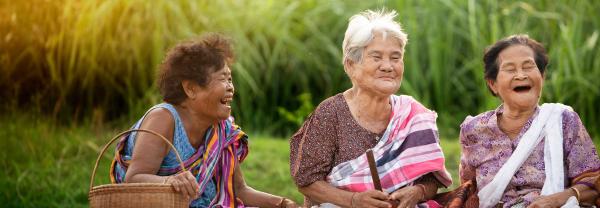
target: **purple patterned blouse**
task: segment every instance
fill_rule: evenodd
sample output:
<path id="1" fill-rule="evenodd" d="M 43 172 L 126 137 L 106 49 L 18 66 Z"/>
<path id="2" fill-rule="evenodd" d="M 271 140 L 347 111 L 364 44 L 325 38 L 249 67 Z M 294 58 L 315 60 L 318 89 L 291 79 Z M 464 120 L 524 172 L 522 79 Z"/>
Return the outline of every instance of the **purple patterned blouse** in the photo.
<path id="1" fill-rule="evenodd" d="M 459 173 L 462 182 L 475 179 L 479 190 L 490 182 L 502 166 L 509 158 L 523 135 L 529 128 L 533 120 L 539 113 L 539 107 L 537 107 L 532 117 L 527 121 L 519 134 L 513 141 L 503 132 L 499 129 L 497 117 L 504 112 L 501 104 L 496 110 L 485 112 L 474 117 L 468 116 L 461 125 L 460 139 L 462 151 Z M 585 171 L 600 169 L 600 160 L 594 145 L 589 135 L 576 112 L 568 110 L 563 112 L 562 118 L 564 158 L 564 164 L 567 183 Z M 531 155 L 517 171 L 509 183 L 501 200 L 503 207 L 509 207 L 515 204 L 523 202 L 528 205 L 538 197 L 544 183 L 545 177 L 543 152 L 544 148 L 544 139 L 535 148 Z M 568 188 L 572 184 L 566 184 Z"/>

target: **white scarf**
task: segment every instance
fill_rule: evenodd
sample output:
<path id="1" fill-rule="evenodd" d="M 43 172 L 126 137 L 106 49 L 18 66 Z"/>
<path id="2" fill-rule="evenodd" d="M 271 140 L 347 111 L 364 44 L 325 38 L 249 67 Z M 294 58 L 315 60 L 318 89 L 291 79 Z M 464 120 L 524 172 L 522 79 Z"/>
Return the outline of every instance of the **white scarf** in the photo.
<path id="1" fill-rule="evenodd" d="M 524 133 L 515 150 L 511 156 L 501 168 L 495 176 L 493 180 L 478 192 L 479 204 L 479 208 L 488 208 L 496 206 L 503 195 L 508 184 L 516 172 L 522 165 L 542 139 L 545 137 L 544 153 L 545 171 L 546 178 L 543 187 L 541 191 L 541 195 L 548 195 L 564 191 L 564 178 L 565 176 L 563 164 L 563 145 L 562 116 L 563 110 L 572 109 L 568 106 L 556 103 L 543 104 L 538 115 L 533 121 L 528 131 Z M 577 201 L 572 197 L 561 207 L 566 208 L 572 208 L 579 207 Z"/>

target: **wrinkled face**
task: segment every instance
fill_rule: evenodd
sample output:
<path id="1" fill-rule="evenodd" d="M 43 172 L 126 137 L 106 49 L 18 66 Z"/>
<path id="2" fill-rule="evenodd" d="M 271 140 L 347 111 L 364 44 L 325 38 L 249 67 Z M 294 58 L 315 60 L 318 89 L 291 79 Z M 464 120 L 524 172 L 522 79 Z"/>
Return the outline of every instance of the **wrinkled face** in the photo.
<path id="1" fill-rule="evenodd" d="M 541 93 L 543 85 L 543 77 L 535 62 L 533 50 L 529 47 L 524 45 L 513 45 L 503 50 L 498 56 L 498 64 L 499 68 L 497 77 L 495 81 L 489 79 L 487 82 L 490 87 L 502 100 L 505 105 L 515 108 L 531 108 L 537 106 Z"/>
<path id="2" fill-rule="evenodd" d="M 227 119 L 231 112 L 231 103 L 234 93 L 234 88 L 232 80 L 231 71 L 229 67 L 225 64 L 224 68 L 214 72 L 209 75 L 209 83 L 204 87 L 199 87 L 195 92 L 195 98 L 191 100 L 192 105 L 195 111 L 200 113 L 204 116 L 211 120 L 217 121 Z"/>
<path id="3" fill-rule="evenodd" d="M 396 93 L 400 87 L 404 70 L 403 59 L 403 50 L 400 41 L 388 35 L 384 40 L 383 36 L 379 33 L 376 33 L 370 44 L 365 47 L 362 54 L 362 61 L 359 63 L 354 63 L 351 61 L 348 63 L 347 72 L 352 82 L 354 87 L 373 92 L 374 93 L 384 95 L 390 95 Z"/>

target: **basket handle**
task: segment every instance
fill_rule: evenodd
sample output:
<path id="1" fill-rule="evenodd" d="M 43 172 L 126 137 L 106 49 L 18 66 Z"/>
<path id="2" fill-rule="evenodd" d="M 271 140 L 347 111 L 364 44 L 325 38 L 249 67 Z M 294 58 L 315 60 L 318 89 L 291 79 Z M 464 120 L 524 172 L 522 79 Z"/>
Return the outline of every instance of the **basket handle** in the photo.
<path id="1" fill-rule="evenodd" d="M 118 139 L 124 135 L 135 131 L 142 132 L 146 132 L 157 136 L 161 139 L 167 143 L 174 152 L 178 161 L 180 162 L 180 166 L 182 171 L 186 171 L 186 169 L 182 160 L 179 154 L 176 149 L 169 140 L 168 140 L 163 136 L 162 135 L 150 130 L 142 129 L 133 129 L 122 132 L 113 138 L 104 146 L 99 155 L 95 163 L 95 165 L 91 176 L 90 185 L 89 191 L 91 192 L 93 185 L 98 165 L 101 158 L 108 148 L 109 147 Z"/>

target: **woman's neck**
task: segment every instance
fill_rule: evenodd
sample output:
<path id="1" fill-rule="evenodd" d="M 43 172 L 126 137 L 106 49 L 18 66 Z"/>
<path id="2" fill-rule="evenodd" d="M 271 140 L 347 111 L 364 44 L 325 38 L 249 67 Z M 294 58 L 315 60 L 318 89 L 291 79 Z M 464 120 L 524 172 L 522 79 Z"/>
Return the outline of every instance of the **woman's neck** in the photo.
<path id="1" fill-rule="evenodd" d="M 524 108 L 516 107 L 512 107 L 504 104 L 504 109 L 502 114 L 500 117 L 499 128 L 504 132 L 512 139 L 516 138 L 521 131 L 524 125 L 535 112 L 535 106 Z"/>
<path id="2" fill-rule="evenodd" d="M 210 121 L 205 116 L 193 110 L 192 108 L 188 107 L 188 105 L 185 101 L 178 105 L 175 106 L 182 120 L 183 125 L 189 140 L 191 144 L 195 147 L 197 147 L 202 144 L 207 129 L 215 123 Z"/>
<path id="3" fill-rule="evenodd" d="M 376 133 L 379 133 L 384 130 L 387 125 L 391 112 L 390 95 L 380 95 L 367 92 L 353 87 L 343 93 L 345 99 L 350 109 L 351 113 L 360 125 L 369 130 Z"/>
<path id="4" fill-rule="evenodd" d="M 526 107 L 528 108 L 516 107 L 512 107 L 508 105 L 504 105 L 504 110 L 502 114 L 504 118 L 517 121 L 520 120 L 527 120 L 534 114 L 536 106 Z"/>

